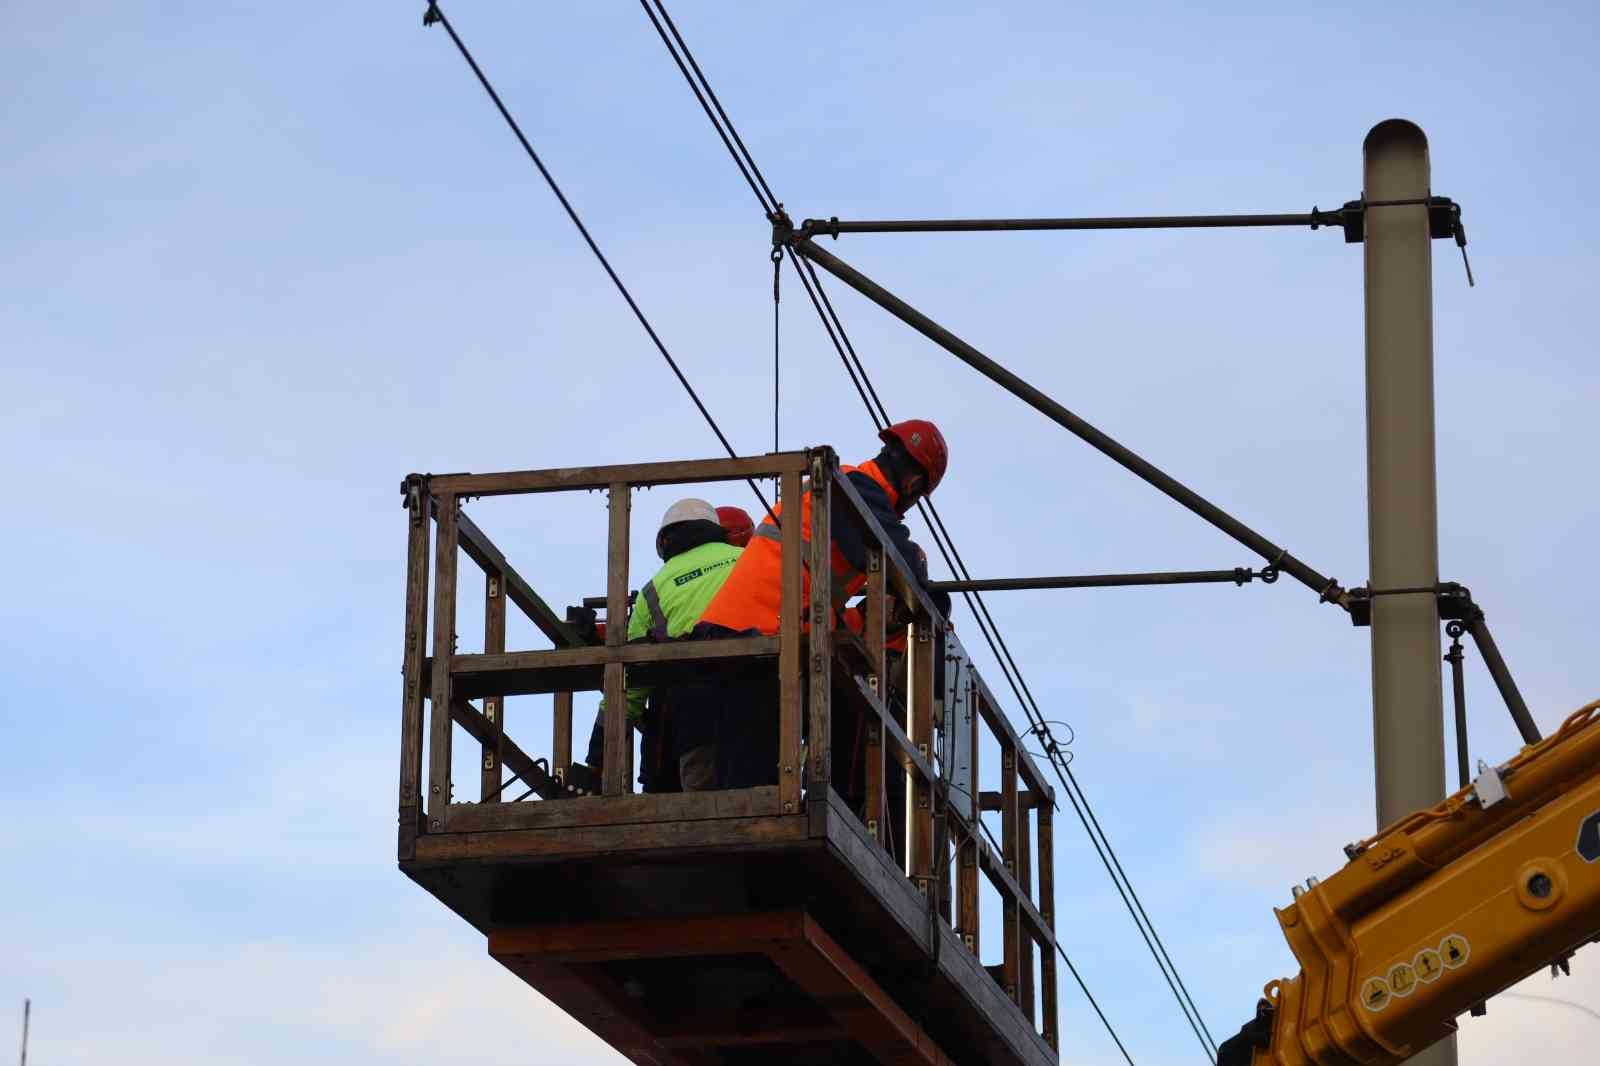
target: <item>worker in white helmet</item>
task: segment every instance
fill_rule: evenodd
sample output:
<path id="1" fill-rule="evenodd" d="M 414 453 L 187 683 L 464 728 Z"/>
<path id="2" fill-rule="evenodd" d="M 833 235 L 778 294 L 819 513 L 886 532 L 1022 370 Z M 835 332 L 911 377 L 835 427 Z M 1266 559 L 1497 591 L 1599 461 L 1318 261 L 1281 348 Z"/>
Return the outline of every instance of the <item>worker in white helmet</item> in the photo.
<path id="1" fill-rule="evenodd" d="M 691 631 L 740 556 L 742 550 L 728 543 L 730 533 L 709 501 L 688 497 L 671 505 L 663 516 L 656 538 L 655 548 L 664 565 L 638 592 L 629 616 L 626 640 L 664 641 L 683 637 Z M 645 792 L 700 791 L 719 787 L 715 716 L 699 697 L 704 685 L 680 685 L 653 691 L 639 686 L 627 689 L 627 716 L 642 732 L 640 779 Z M 598 768 L 603 757 L 603 708 L 591 733 L 588 764 Z"/>

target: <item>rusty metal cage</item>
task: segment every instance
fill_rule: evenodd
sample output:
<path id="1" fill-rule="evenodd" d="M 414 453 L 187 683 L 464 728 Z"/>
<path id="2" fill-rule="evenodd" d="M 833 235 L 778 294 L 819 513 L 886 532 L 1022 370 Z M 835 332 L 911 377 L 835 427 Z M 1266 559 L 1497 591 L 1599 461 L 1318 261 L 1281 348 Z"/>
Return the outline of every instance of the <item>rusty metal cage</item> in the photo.
<path id="1" fill-rule="evenodd" d="M 478 474 L 412 475 L 403 482 L 409 523 L 398 845 L 401 869 L 489 936 L 491 953 L 637 1062 L 732 1063 L 754 1046 L 768 1065 L 832 1041 L 836 1060 L 1053 1063 L 1057 1054 L 1052 790 L 954 634 L 827 447 L 756 457 Z M 630 515 L 634 489 L 776 478 L 781 505 L 809 496 L 810 529 L 780 519 L 782 596 L 777 635 L 627 643 Z M 778 693 L 777 785 L 715 792 L 632 794 L 631 739 L 625 711 L 627 685 L 775 670 Z M 472 498 L 597 490 L 608 494 L 605 642 L 588 644 L 554 612 L 465 511 Z M 797 1009 L 767 1017 L 725 995 L 723 1020 L 685 1029 L 680 1011 L 670 1021 L 629 989 L 691 982 L 707 971 L 705 923 L 719 920 L 760 940 L 744 957 L 748 981 L 777 980 Z M 603 692 L 606 755 L 599 795 L 508 803 L 505 777 L 562 783 L 572 767 L 573 692 Z M 859 630 L 836 625 L 838 604 L 806 598 L 807 573 L 829 573 L 832 532 L 842 521 L 859 530 L 869 557 Z M 833 787 L 838 769 L 830 743 L 835 712 L 864 716 L 864 794 L 854 806 Z M 462 554 L 484 571 L 484 651 L 457 652 L 458 562 Z M 506 729 L 506 697 L 553 693 L 549 748 Z M 452 795 L 452 746 L 458 727 L 481 749 L 479 801 L 458 803 Z M 555 646 L 536 650 L 506 649 L 508 600 Z M 980 887 L 1001 915 L 999 964 L 983 966 Z M 997 750 L 998 788 L 980 788 L 979 752 Z M 880 1024 L 864 1028 L 851 995 L 868 1005 Z M 671 983 L 661 979 L 664 958 L 683 964 Z M 771 929 L 784 930 L 786 948 L 761 939 Z M 998 840 L 984 826 L 984 813 L 998 814 Z M 890 651 L 903 629 L 904 655 Z"/>

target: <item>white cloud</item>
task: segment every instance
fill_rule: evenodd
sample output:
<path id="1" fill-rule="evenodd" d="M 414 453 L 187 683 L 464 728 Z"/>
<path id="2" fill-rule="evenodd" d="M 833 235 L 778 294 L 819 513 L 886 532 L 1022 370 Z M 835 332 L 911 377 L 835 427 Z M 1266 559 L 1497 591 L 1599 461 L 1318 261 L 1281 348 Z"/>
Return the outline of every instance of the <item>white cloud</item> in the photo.
<path id="1" fill-rule="evenodd" d="M 403 932 L 384 942 L 309 944 L 278 941 L 152 947 L 140 950 L 117 944 L 85 945 L 64 951 L 37 933 L 12 961 L 27 970 L 36 1005 L 32 1058 L 41 1063 L 68 1064 L 115 1061 L 132 1066 L 159 1066 L 176 1061 L 225 1064 L 312 1063 L 361 1062 L 402 1064 L 457 1061 L 493 1066 L 609 1066 L 622 1058 L 486 955 L 477 933 L 454 923 L 450 928 Z"/>
<path id="2" fill-rule="evenodd" d="M 1459 1019 L 1458 1045 L 1460 1066 L 1500 1066 L 1515 1062 L 1537 1062 L 1571 1064 L 1594 1062 L 1600 1043 L 1600 1019 L 1586 1012 L 1600 1012 L 1600 952 L 1591 946 L 1574 955 L 1572 976 L 1551 980 L 1546 970 L 1535 974 L 1489 1002 L 1487 1017 Z M 1550 1002 L 1551 998 L 1570 1001 L 1566 1003 Z"/>

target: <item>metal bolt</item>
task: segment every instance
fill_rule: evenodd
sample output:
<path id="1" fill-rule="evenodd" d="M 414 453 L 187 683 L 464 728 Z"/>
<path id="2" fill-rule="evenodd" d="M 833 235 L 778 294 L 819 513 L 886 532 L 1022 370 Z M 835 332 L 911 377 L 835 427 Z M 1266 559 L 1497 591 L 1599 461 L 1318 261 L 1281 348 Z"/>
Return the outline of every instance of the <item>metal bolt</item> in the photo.
<path id="1" fill-rule="evenodd" d="M 431 791 L 433 795 L 438 795 L 440 791 L 439 787 L 436 785 L 432 787 Z"/>
<path id="2" fill-rule="evenodd" d="M 784 812 L 792 812 L 794 808 L 793 802 L 786 801 L 783 806 Z"/>
<path id="3" fill-rule="evenodd" d="M 1542 872 L 1536 872 L 1527 880 L 1527 889 L 1530 895 L 1537 899 L 1547 899 L 1553 891 L 1553 884 L 1550 877 Z"/>

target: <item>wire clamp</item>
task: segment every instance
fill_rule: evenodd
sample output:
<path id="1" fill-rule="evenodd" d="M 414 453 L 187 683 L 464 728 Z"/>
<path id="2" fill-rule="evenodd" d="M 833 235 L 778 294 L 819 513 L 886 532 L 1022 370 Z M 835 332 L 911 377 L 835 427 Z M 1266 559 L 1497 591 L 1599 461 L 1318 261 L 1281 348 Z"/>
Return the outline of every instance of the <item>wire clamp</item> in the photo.
<path id="1" fill-rule="evenodd" d="M 772 226 L 772 259 L 775 263 L 781 260 L 783 248 L 792 244 L 795 238 L 795 231 L 792 221 L 785 211 L 782 203 L 778 203 L 775 208 L 767 217 Z"/>
<path id="2" fill-rule="evenodd" d="M 426 28 L 443 21 L 443 16 L 439 9 L 435 0 L 429 0 L 428 6 L 423 17 L 423 26 Z"/>

